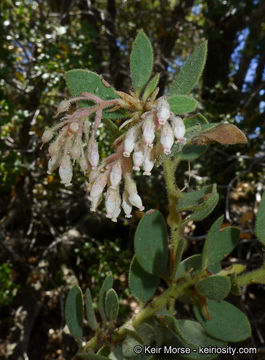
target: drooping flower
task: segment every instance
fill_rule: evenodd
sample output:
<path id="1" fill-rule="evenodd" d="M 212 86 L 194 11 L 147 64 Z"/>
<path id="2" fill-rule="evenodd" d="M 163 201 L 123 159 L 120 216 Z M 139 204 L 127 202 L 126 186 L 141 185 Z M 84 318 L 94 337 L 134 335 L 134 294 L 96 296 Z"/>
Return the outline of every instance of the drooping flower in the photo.
<path id="1" fill-rule="evenodd" d="M 157 115 L 158 121 L 160 125 L 165 125 L 166 121 L 169 119 L 170 113 L 170 107 L 166 99 L 166 97 L 160 97 L 157 101 L 157 105 L 156 109 L 157 111 Z"/>
<path id="2" fill-rule="evenodd" d="M 160 141 L 164 149 L 164 153 L 168 155 L 171 153 L 171 149 L 174 143 L 174 134 L 172 129 L 168 122 L 166 122 L 163 127 L 161 132 L 161 136 Z"/>
<path id="3" fill-rule="evenodd" d="M 181 117 L 179 116 L 175 116 L 175 115 L 171 113 L 170 120 L 174 134 L 174 135 L 176 138 L 177 139 L 183 139 L 185 134 L 185 126 L 183 121 Z"/>

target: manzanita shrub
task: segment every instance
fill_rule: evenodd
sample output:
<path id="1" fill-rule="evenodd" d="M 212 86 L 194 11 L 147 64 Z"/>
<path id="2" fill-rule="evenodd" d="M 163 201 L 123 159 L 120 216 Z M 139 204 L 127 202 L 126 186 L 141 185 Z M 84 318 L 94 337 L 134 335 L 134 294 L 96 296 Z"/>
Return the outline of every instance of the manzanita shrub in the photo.
<path id="1" fill-rule="evenodd" d="M 135 254 L 132 259 L 129 271 L 129 286 L 131 293 L 139 303 L 139 312 L 120 327 L 115 326 L 119 312 L 119 298 L 113 287 L 113 278 L 111 274 L 105 279 L 99 292 L 97 308 L 99 315 L 95 314 L 90 288 L 83 294 L 79 286 L 74 286 L 68 294 L 66 302 L 66 320 L 69 330 L 79 344 L 78 357 L 94 360 L 148 359 L 171 359 L 170 346 L 175 349 L 173 358 L 194 359 L 212 359 L 218 356 L 218 352 L 210 352 L 206 355 L 197 352 L 199 345 L 226 350 L 228 343 L 243 341 L 251 335 L 251 327 L 244 313 L 225 299 L 229 293 L 240 294 L 240 287 L 253 282 L 265 283 L 265 267 L 246 274 L 244 265 L 235 264 L 226 269 L 221 267 L 222 260 L 233 251 L 239 239 L 240 230 L 232 226 L 222 228 L 224 217 L 219 217 L 210 228 L 201 252 L 183 260 L 185 244 L 183 229 L 189 221 L 200 222 L 213 211 L 219 200 L 216 184 L 204 186 L 194 191 L 182 192 L 175 182 L 175 175 L 179 162 L 197 159 L 205 149 L 206 144 L 217 142 L 223 144 L 247 143 L 246 137 L 236 126 L 226 123 L 209 123 L 202 114 L 196 113 L 197 101 L 189 94 L 196 84 L 203 70 L 207 53 L 207 41 L 203 42 L 192 54 L 179 72 L 166 95 L 158 98 L 159 73 L 152 77 L 153 53 L 151 44 L 144 32 L 140 31 L 135 39 L 130 58 L 130 70 L 133 88 L 128 94 L 115 89 L 96 73 L 79 69 L 70 71 L 66 75 L 66 82 L 72 98 L 61 102 L 56 116 L 63 115 L 59 123 L 44 132 L 42 139 L 44 144 L 50 141 L 48 173 L 58 168 L 62 184 L 70 186 L 75 162 L 86 175 L 89 183 L 87 187 L 92 211 L 96 211 L 103 201 L 107 217 L 116 222 L 122 209 L 126 217 L 130 219 L 133 206 L 144 212 L 144 206 L 132 173 L 142 171 L 144 175 L 149 176 L 154 166 L 162 166 L 168 195 L 169 212 L 167 223 L 159 211 L 150 209 L 144 213 L 135 232 L 134 243 Z M 100 160 L 98 145 L 99 128 L 102 124 L 113 139 L 112 154 Z M 191 319 L 182 319 L 175 315 L 175 299 L 192 303 L 196 321 Z M 265 245 L 265 195 L 263 195 L 257 217 L 256 230 L 258 239 Z M 83 339 L 82 328 L 84 317 L 95 334 L 91 339 Z M 161 294 L 154 296 L 161 278 L 168 288 Z M 150 354 L 149 344 L 154 351 Z M 149 350 L 144 353 L 145 345 Z"/>

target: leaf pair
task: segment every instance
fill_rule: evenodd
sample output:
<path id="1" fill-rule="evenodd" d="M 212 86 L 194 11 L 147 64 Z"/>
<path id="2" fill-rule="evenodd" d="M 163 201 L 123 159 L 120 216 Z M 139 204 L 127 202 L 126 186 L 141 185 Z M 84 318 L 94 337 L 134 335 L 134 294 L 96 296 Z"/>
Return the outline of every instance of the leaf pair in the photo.
<path id="1" fill-rule="evenodd" d="M 83 314 L 83 295 L 80 287 L 76 285 L 72 288 L 70 290 L 67 296 L 65 308 L 65 312 L 66 322 L 69 329 L 71 333 L 75 338 L 80 339 L 82 336 Z M 119 302 L 118 297 L 115 291 L 112 287 L 113 283 L 113 278 L 112 274 L 107 276 L 102 285 L 99 294 L 99 299 L 98 306 L 99 310 L 103 323 L 109 322 L 110 326 L 117 318 L 119 310 Z M 92 300 L 91 293 L 88 287 L 85 294 L 85 299 L 86 317 L 89 325 L 91 329 L 95 331 L 98 327 Z"/>

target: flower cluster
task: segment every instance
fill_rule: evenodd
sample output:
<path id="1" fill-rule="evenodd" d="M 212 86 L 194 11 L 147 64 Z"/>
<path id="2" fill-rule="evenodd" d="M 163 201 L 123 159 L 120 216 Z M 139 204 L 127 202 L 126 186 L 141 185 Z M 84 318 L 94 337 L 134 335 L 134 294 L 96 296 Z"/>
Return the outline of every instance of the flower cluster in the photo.
<path id="1" fill-rule="evenodd" d="M 171 112 L 166 97 L 161 97 L 152 103 L 148 111 L 143 110 L 137 117 L 132 116 L 133 120 L 126 120 L 126 126 L 133 122 L 132 126 L 120 137 L 115 142 L 116 151 L 99 164 L 98 144 L 96 138 L 96 131 L 101 121 L 103 109 L 114 105 L 115 109 L 124 106 L 124 100 L 118 100 L 104 101 L 91 94 L 83 93 L 81 97 L 64 101 L 59 106 L 57 115 L 68 110 L 72 101 L 83 100 L 92 100 L 97 104 L 89 108 L 84 108 L 62 118 L 61 122 L 52 128 L 45 131 L 42 138 L 43 143 L 49 142 L 55 136 L 55 132 L 60 129 L 58 136 L 49 146 L 49 153 L 51 157 L 48 164 L 49 173 L 59 167 L 59 174 L 62 182 L 67 186 L 71 185 L 73 170 L 72 162 L 77 161 L 82 171 L 89 174 L 89 198 L 91 202 L 91 211 L 95 211 L 105 197 L 106 217 L 116 222 L 122 208 L 127 218 L 131 217 L 132 206 L 144 211 L 142 200 L 137 191 L 136 184 L 132 176 L 133 170 L 139 171 L 142 167 L 144 175 L 150 175 L 157 158 L 163 153 L 170 155 L 174 141 L 185 142 L 185 127 L 182 119 Z M 95 117 L 93 125 L 89 122 L 89 117 L 94 111 Z"/>
<path id="2" fill-rule="evenodd" d="M 51 157 L 48 163 L 48 174 L 59 168 L 59 173 L 62 183 L 70 187 L 73 174 L 73 167 L 72 163 L 78 162 L 81 169 L 84 173 L 90 173 L 91 170 L 97 168 L 99 161 L 98 144 L 96 140 L 96 132 L 101 120 L 103 108 L 111 106 L 116 103 L 114 101 L 106 101 L 104 102 L 99 98 L 91 94 L 83 93 L 83 96 L 69 100 L 65 100 L 60 103 L 58 109 L 57 116 L 62 113 L 68 111 L 71 103 L 80 100 L 92 100 L 98 103 L 96 106 L 75 111 L 73 114 L 69 114 L 63 117 L 59 123 L 53 127 L 46 130 L 42 136 L 42 142 L 45 143 L 50 142 L 55 136 L 60 128 L 60 131 L 55 140 L 49 145 L 48 152 Z M 95 118 L 93 126 L 92 126 L 88 116 L 95 112 Z"/>
<path id="3" fill-rule="evenodd" d="M 185 142 L 185 126 L 181 117 L 174 115 L 170 110 L 166 97 L 160 97 L 150 111 L 143 113 L 139 122 L 128 130 L 124 139 L 123 156 L 129 158 L 132 154 L 133 162 L 133 170 L 140 170 L 141 166 L 144 171 L 144 175 L 151 175 L 151 171 L 154 165 L 156 160 L 163 152 L 167 155 L 171 154 L 171 149 L 175 141 Z"/>

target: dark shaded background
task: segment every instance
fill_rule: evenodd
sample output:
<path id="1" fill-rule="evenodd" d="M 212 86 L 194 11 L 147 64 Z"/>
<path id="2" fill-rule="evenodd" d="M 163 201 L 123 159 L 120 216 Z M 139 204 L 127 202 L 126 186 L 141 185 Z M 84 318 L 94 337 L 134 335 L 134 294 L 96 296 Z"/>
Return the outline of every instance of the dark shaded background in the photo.
<path id="1" fill-rule="evenodd" d="M 254 232 L 255 215 L 264 187 L 265 69 L 265 2 L 261 0 L 207 0 L 153 0 L 96 0 L 22 1 L 2 0 L 0 4 L 0 104 L 1 108 L 0 163 L 0 359 L 71 359 L 76 350 L 76 345 L 65 329 L 64 306 L 66 292 L 77 280 L 83 289 L 90 286 L 95 297 L 106 272 L 112 270 L 115 276 L 115 286 L 122 299 L 121 321 L 136 304 L 128 294 L 126 273 L 132 256 L 133 234 L 139 218 L 137 212 L 129 224 L 123 217 L 116 225 L 106 220 L 103 213 L 90 214 L 88 201 L 84 192 L 84 177 L 77 170 L 72 188 L 66 189 L 60 185 L 57 173 L 51 176 L 47 175 L 47 149 L 40 150 L 40 138 L 44 128 L 54 123 L 53 117 L 58 103 L 67 95 L 63 73 L 74 68 L 90 69 L 99 73 L 117 89 L 127 91 L 131 88 L 129 76 L 129 54 L 132 42 L 140 28 L 144 29 L 153 44 L 155 57 L 154 72 L 161 72 L 160 94 L 167 90 L 167 86 L 192 50 L 206 38 L 209 42 L 208 61 L 201 81 L 194 93 L 200 104 L 200 110 L 211 122 L 227 121 L 235 124 L 247 134 L 249 141 L 246 146 L 210 146 L 203 156 L 191 164 L 190 173 L 186 163 L 181 164 L 177 176 L 179 187 L 188 182 L 191 189 L 199 185 L 217 182 L 221 200 L 218 206 L 208 219 L 198 224 L 190 224 L 186 229 L 187 247 L 185 256 L 199 252 L 210 224 L 225 211 L 226 224 L 230 223 L 241 227 L 241 242 L 224 264 L 235 262 L 246 264 L 249 270 L 262 265 L 263 254 Z M 265 344 L 264 285 L 253 285 L 242 291 L 242 295 L 230 299 L 246 313 L 252 323 L 253 335 L 243 346 L 258 347 L 258 355 L 238 357 L 244 359 L 265 359 Z M 162 173 L 158 168 L 150 179 L 136 179 L 147 208 L 159 208 L 166 216 L 167 210 Z M 181 316 L 191 316 L 190 307 L 178 304 Z M 100 151 L 108 151 L 107 141 Z"/>

